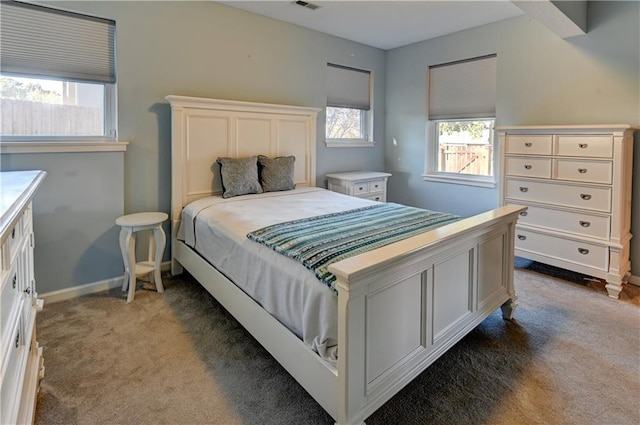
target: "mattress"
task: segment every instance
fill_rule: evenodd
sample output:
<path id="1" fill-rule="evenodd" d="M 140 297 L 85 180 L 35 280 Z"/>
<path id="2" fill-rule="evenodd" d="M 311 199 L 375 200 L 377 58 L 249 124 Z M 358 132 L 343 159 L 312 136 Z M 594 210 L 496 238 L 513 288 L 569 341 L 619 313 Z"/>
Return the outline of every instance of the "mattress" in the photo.
<path id="1" fill-rule="evenodd" d="M 230 198 L 208 197 L 192 202 L 184 208 L 178 238 L 194 249 L 204 258 L 301 339 L 324 359 L 333 362 L 337 361 L 338 350 L 337 343 L 337 297 L 331 288 L 320 283 L 312 272 L 299 263 L 247 238 L 248 233 L 277 223 L 344 211 L 374 205 L 374 201 L 339 194 L 325 189 L 303 187 L 289 191 L 247 195 Z"/>

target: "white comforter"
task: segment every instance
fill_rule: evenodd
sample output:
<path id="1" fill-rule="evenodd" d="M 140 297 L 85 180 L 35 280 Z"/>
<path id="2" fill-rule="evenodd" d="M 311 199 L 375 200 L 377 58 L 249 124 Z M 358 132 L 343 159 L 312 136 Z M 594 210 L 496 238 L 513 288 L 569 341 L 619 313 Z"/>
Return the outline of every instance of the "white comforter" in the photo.
<path id="1" fill-rule="evenodd" d="M 198 200 L 185 207 L 178 236 L 242 289 L 326 360 L 337 361 L 337 297 L 330 288 L 318 281 L 314 275 L 301 264 L 247 238 L 247 233 L 276 223 L 349 210 L 373 204 L 371 201 L 343 195 L 319 188 L 299 188 L 289 191 L 240 196 L 226 199 L 219 197 L 209 197 Z"/>

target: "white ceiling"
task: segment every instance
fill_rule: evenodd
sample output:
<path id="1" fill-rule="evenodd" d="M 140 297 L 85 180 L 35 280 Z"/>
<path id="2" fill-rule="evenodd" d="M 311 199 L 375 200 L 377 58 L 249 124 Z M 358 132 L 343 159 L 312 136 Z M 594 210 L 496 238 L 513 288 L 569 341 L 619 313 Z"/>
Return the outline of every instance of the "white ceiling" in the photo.
<path id="1" fill-rule="evenodd" d="M 320 7 L 314 11 L 298 5 L 291 1 L 250 1 L 236 0 L 218 2 L 233 7 L 368 45 L 387 50 L 509 18 L 523 14 L 521 9 L 508 0 L 480 1 L 461 1 L 457 0 L 441 1 L 424 0 L 404 1 L 375 1 L 353 0 L 348 1 L 328 0 L 305 0 Z"/>

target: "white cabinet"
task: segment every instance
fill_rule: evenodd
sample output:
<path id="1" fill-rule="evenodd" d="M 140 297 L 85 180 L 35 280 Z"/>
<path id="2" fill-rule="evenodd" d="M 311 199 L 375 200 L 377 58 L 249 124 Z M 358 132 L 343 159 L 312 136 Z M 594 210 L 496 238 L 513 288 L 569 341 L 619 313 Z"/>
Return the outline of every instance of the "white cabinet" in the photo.
<path id="1" fill-rule="evenodd" d="M 356 172 L 334 173 L 326 175 L 328 182 L 328 189 L 340 193 L 381 202 L 386 202 L 387 194 L 387 180 L 392 174 L 381 172 L 361 171 Z"/>
<path id="2" fill-rule="evenodd" d="M 500 139 L 501 158 L 500 169 L 500 204 L 521 204 L 529 207 L 520 217 L 517 227 L 515 255 L 607 280 L 606 287 L 610 297 L 617 298 L 630 274 L 631 197 L 633 145 L 633 128 L 627 125 L 591 125 L 587 126 L 525 126 L 497 128 Z"/>
<path id="3" fill-rule="evenodd" d="M 32 217 L 32 197 L 47 174 L 42 171 L 0 172 L 1 250 L 0 335 L 1 382 L 0 395 L 0 424 L 18 424 L 33 423 L 37 391 L 44 371 L 42 354 L 42 350 L 36 339 L 36 313 L 42 309 L 42 300 L 38 299 L 35 285 L 33 252 L 34 240 Z"/>

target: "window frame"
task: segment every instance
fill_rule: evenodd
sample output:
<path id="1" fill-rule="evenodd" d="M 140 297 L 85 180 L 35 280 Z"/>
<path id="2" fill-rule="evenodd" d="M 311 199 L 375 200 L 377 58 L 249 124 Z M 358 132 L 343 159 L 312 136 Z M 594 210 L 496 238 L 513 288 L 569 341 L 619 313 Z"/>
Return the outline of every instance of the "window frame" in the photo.
<path id="1" fill-rule="evenodd" d="M 376 144 L 373 138 L 374 104 L 374 73 L 371 71 L 364 71 L 356 68 L 341 67 L 347 69 L 351 69 L 355 72 L 366 72 L 369 76 L 369 110 L 360 109 L 360 120 L 361 132 L 364 137 L 360 138 L 328 138 L 326 135 L 326 119 L 327 107 L 332 107 L 328 105 L 324 107 L 325 119 L 325 143 L 326 147 L 337 147 L 341 148 L 350 147 L 372 147 Z M 326 64 L 330 66 L 342 67 L 338 65 Z M 356 108 L 345 108 L 348 109 L 358 109 Z"/>
<path id="2" fill-rule="evenodd" d="M 126 149 L 127 142 L 118 142 L 117 80 L 115 76 L 115 51 L 116 47 L 115 32 L 115 21 L 62 8 L 32 4 L 21 4 L 17 2 L 18 6 L 34 14 L 40 20 L 44 19 L 50 14 L 67 18 L 85 19 L 89 21 L 103 23 L 111 26 L 110 52 L 112 78 L 105 77 L 101 82 L 100 77 L 83 79 L 80 75 L 76 76 L 59 74 L 56 70 L 37 67 L 32 69 L 18 67 L 14 70 L 12 64 L 0 74 L 9 77 L 37 79 L 50 79 L 56 81 L 99 84 L 103 85 L 103 135 L 58 135 L 0 134 L 0 153 L 57 152 L 118 151 Z M 5 6 L 13 7 L 12 2 L 8 2 Z"/>
<path id="3" fill-rule="evenodd" d="M 427 145 L 425 161 L 426 168 L 422 178 L 426 181 L 431 181 L 466 185 L 491 188 L 495 188 L 497 183 L 497 170 L 496 166 L 498 159 L 495 128 L 495 117 L 479 117 L 475 118 L 453 118 L 433 120 L 428 120 L 427 127 Z M 493 126 L 491 131 L 492 157 L 492 167 L 494 171 L 492 176 L 487 176 L 475 174 L 464 174 L 439 171 L 438 166 L 439 150 L 440 146 L 437 128 L 439 122 L 448 121 L 473 121 L 476 120 L 493 120 Z"/>

